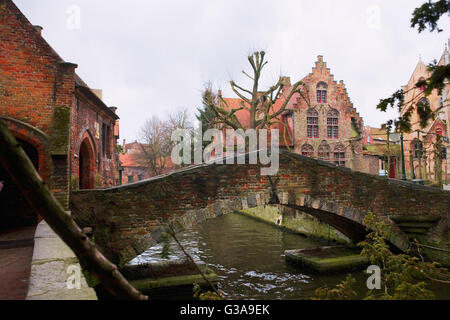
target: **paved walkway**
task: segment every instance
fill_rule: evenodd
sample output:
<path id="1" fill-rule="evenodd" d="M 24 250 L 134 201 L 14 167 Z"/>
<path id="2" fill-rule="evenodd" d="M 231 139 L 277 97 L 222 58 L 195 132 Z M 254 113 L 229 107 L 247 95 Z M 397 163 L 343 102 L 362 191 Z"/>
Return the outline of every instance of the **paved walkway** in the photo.
<path id="1" fill-rule="evenodd" d="M 36 227 L 24 227 L 4 231 L 0 231 L 0 300 L 24 300 L 27 296 L 33 251 L 34 237 Z"/>
<path id="2" fill-rule="evenodd" d="M 37 226 L 34 242 L 34 248 L 28 294 L 26 300 L 96 300 L 97 298 L 94 290 L 88 287 L 84 277 L 81 272 L 81 268 L 75 255 L 71 249 L 58 237 L 44 220 Z M 74 276 L 78 279 L 79 274 L 80 288 L 68 288 L 68 282 L 72 285 L 76 283 L 69 280 Z"/>

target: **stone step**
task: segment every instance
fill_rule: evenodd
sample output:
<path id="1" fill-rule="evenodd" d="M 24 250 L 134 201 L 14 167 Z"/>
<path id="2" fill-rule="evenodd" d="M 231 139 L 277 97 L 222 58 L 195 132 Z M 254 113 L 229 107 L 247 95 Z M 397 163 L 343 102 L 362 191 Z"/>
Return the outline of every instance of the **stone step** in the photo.
<path id="1" fill-rule="evenodd" d="M 408 234 L 423 234 L 427 233 L 428 229 L 426 228 L 402 228 L 402 231 Z"/>
<path id="2" fill-rule="evenodd" d="M 285 257 L 286 261 L 304 269 L 319 273 L 342 272 L 350 270 L 363 268 L 369 265 L 369 259 L 365 256 L 360 255 L 359 251 L 352 248 L 348 248 L 341 246 L 334 246 L 330 247 L 325 247 L 291 250 L 285 250 Z"/>
<path id="3" fill-rule="evenodd" d="M 433 227 L 434 224 L 433 223 L 425 222 L 403 222 L 401 223 L 397 223 L 397 224 L 401 229 L 408 228 L 424 228 L 428 229 Z"/>
<path id="4" fill-rule="evenodd" d="M 389 218 L 396 223 L 403 223 L 416 222 L 431 223 L 435 223 L 439 221 L 440 217 L 428 215 L 413 215 L 409 216 L 403 215 L 393 215 L 389 216 Z"/>

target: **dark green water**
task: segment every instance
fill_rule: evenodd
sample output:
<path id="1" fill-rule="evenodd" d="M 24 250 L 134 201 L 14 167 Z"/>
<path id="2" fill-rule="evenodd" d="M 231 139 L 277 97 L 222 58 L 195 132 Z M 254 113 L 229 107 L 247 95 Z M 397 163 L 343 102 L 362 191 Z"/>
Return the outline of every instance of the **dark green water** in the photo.
<path id="1" fill-rule="evenodd" d="M 211 269 L 220 277 L 219 289 L 224 293 L 227 299 L 309 299 L 313 296 L 316 289 L 325 285 L 333 287 L 344 279 L 347 274 L 323 275 L 311 274 L 297 267 L 285 263 L 284 251 L 290 249 L 308 248 L 326 245 L 326 242 L 322 242 L 287 232 L 272 226 L 238 214 L 228 214 L 205 222 L 177 235 L 178 238 L 188 252 L 197 259 L 206 262 Z M 154 246 L 133 262 L 160 260 L 161 246 Z M 367 276 L 362 272 L 352 272 L 357 280 L 357 291 L 362 297 L 367 290 L 366 285 Z M 434 287 L 438 299 L 450 299 L 449 286 Z M 173 259 L 183 256 L 174 242 L 170 244 L 173 251 L 171 255 Z"/>

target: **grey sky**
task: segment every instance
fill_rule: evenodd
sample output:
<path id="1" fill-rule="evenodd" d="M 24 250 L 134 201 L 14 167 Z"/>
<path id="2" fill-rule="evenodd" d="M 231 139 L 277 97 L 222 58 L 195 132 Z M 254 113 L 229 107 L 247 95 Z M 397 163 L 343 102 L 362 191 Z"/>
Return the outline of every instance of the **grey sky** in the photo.
<path id="1" fill-rule="evenodd" d="M 277 80 L 280 74 L 289 76 L 295 81 L 307 75 L 311 70 L 318 54 L 323 55 L 336 80 L 344 80 L 352 101 L 367 125 L 378 126 L 392 115 L 376 112 L 375 107 L 380 98 L 387 97 L 407 82 L 421 54 L 424 63 L 440 58 L 449 34 L 450 22 L 446 16 L 440 20 L 443 33 L 418 32 L 408 26 L 414 8 L 422 4 L 425 0 L 366 1 L 356 0 L 279 0 L 275 1 L 213 0 L 168 0 L 160 1 L 128 0 L 15 0 L 16 4 L 32 23 L 43 26 L 43 36 L 65 60 L 79 65 L 77 72 L 91 88 L 103 88 L 103 99 L 107 105 L 117 106 L 121 122 L 121 138 L 129 141 L 137 138 L 139 129 L 147 118 L 188 107 L 192 115 L 201 102 L 201 90 L 209 79 L 228 96 L 233 96 L 227 82 L 232 79 L 246 83 L 241 71 L 248 68 L 247 56 L 255 50 L 265 49 L 269 63 L 265 70 L 264 84 L 268 86 Z M 76 9 L 80 9 L 80 24 L 78 29 Z"/>

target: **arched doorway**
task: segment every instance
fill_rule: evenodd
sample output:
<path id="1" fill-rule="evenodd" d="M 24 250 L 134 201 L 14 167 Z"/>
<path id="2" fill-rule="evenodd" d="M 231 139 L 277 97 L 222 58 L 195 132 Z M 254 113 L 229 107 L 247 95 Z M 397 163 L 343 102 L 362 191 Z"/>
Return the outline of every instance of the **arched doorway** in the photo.
<path id="1" fill-rule="evenodd" d="M 27 202 L 23 196 L 21 191 L 15 184 L 12 179 L 3 167 L 0 165 L 0 181 L 2 181 L 3 187 L 0 193 L 0 230 L 8 229 L 27 226 L 35 226 L 38 222 L 38 215 L 29 207 Z M 37 171 L 39 171 L 39 154 L 34 146 L 20 139 L 17 139 L 28 156 L 32 162 Z"/>
<path id="2" fill-rule="evenodd" d="M 93 189 L 95 185 L 95 179 L 94 174 L 95 170 L 94 157 L 94 153 L 90 141 L 86 137 L 81 144 L 79 154 L 79 185 L 80 189 Z"/>

